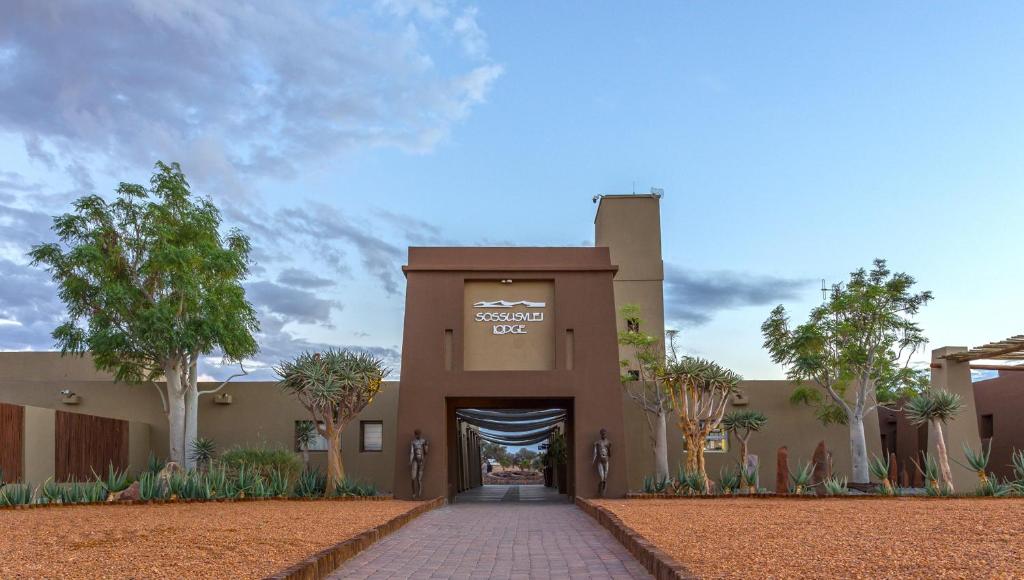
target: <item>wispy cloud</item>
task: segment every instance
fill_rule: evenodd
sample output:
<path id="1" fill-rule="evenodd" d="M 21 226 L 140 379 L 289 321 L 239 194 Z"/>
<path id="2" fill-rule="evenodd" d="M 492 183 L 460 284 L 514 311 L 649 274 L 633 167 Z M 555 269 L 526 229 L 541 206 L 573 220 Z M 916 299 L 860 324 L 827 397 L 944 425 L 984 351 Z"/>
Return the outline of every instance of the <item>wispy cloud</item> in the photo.
<path id="1" fill-rule="evenodd" d="M 708 323 L 717 312 L 752 306 L 764 306 L 798 297 L 800 291 L 810 289 L 810 281 L 805 279 L 793 279 L 725 271 L 694 271 L 670 264 L 665 264 L 665 301 L 666 319 L 687 326 L 696 326 Z"/>

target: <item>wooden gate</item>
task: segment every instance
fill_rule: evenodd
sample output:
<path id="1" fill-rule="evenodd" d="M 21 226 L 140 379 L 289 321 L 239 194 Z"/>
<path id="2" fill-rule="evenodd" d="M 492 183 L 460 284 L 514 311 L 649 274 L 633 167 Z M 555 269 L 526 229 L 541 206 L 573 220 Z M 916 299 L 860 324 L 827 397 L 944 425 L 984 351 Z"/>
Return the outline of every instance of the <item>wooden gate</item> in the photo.
<path id="1" fill-rule="evenodd" d="M 109 463 L 118 469 L 127 469 L 129 458 L 129 434 L 128 421 L 82 414 L 56 411 L 55 443 L 55 472 L 57 481 L 75 480 L 80 481 L 91 479 L 94 470 L 97 474 L 106 474 Z"/>
<path id="2" fill-rule="evenodd" d="M 24 476 L 24 406 L 0 403 L 0 467 L 4 481 L 9 482 L 20 481 Z"/>

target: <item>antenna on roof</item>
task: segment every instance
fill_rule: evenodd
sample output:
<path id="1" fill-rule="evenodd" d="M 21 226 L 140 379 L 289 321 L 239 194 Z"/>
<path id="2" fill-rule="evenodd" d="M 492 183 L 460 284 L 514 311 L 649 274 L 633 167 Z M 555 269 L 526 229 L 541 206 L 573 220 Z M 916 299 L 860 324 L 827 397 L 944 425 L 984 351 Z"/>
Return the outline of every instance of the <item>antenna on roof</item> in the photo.
<path id="1" fill-rule="evenodd" d="M 827 292 L 828 292 L 825 279 L 822 279 L 821 289 L 823 297 L 823 302 L 827 302 Z"/>
<path id="2" fill-rule="evenodd" d="M 654 197 L 659 199 L 663 197 L 664 197 L 664 189 L 660 188 L 652 187 L 650 189 L 650 194 Z"/>

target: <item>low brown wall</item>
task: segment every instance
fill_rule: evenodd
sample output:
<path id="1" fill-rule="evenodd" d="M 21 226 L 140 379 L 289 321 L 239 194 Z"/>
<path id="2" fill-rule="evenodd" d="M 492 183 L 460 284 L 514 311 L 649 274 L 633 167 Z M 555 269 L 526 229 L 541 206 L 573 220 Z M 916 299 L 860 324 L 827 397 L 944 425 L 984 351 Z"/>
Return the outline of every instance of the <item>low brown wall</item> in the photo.
<path id="1" fill-rule="evenodd" d="M 326 577 L 347 561 L 376 542 L 394 532 L 424 513 L 441 506 L 446 502 L 440 497 L 428 501 L 382 524 L 328 548 L 276 574 L 266 577 L 273 580 L 319 580 Z"/>
<path id="2" fill-rule="evenodd" d="M 576 504 L 580 509 L 595 519 L 613 535 L 657 580 L 695 579 L 697 576 L 624 523 L 618 516 L 591 501 L 577 497 Z"/>

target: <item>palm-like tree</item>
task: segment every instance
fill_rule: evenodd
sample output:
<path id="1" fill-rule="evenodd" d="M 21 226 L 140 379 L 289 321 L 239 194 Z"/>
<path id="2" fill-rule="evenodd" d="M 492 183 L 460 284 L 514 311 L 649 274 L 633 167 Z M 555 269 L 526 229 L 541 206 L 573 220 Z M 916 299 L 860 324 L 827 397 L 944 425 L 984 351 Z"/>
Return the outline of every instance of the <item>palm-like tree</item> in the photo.
<path id="1" fill-rule="evenodd" d="M 696 357 L 683 356 L 668 362 L 662 372 L 663 383 L 672 401 L 672 407 L 676 412 L 680 429 L 684 436 L 687 446 L 686 471 L 699 473 L 707 480 L 704 457 L 705 442 L 709 434 L 720 426 L 731 395 L 739 391 L 740 375 L 712 361 Z"/>
<path id="2" fill-rule="evenodd" d="M 907 402 L 904 408 L 906 416 L 910 422 L 916 425 L 929 424 L 930 436 L 934 438 L 942 476 L 949 491 L 953 491 L 953 484 L 943 430 L 943 425 L 957 415 L 961 409 L 962 403 L 959 395 L 945 390 L 938 389 L 925 391 Z"/>
<path id="3" fill-rule="evenodd" d="M 749 409 L 733 410 L 724 416 L 722 422 L 722 427 L 725 431 L 733 433 L 740 442 L 740 469 L 744 475 L 747 471 L 748 447 L 749 439 L 752 433 L 761 430 L 767 422 L 766 416 L 758 411 Z"/>
<path id="4" fill-rule="evenodd" d="M 280 379 L 279 386 L 282 390 L 296 397 L 311 415 L 317 432 L 327 440 L 328 448 L 327 491 L 333 493 L 337 485 L 345 476 L 340 447 L 340 435 L 345 426 L 369 404 L 380 390 L 382 382 L 389 372 L 381 359 L 365 353 L 333 349 L 320 353 L 303 353 L 291 361 L 284 361 L 274 369 Z"/>

